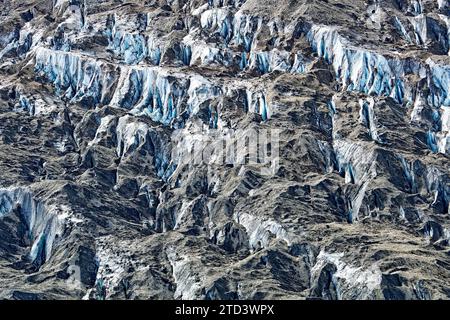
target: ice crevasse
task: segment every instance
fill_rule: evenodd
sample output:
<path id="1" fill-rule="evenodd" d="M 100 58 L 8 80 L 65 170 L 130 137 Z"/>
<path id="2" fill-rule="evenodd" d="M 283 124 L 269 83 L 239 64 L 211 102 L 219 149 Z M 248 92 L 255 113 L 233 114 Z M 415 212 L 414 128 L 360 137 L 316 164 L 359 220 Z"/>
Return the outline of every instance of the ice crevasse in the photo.
<path id="1" fill-rule="evenodd" d="M 262 27 L 263 21 L 260 17 L 256 17 L 243 13 L 239 11 L 233 15 L 226 9 L 222 8 L 214 8 L 202 12 L 200 18 L 202 30 L 214 34 L 219 35 L 222 40 L 220 48 L 211 47 L 211 43 L 202 46 L 192 45 L 192 52 L 202 51 L 193 55 L 193 57 L 209 57 L 209 59 L 202 58 L 202 63 L 223 60 L 223 56 L 230 57 L 223 64 L 227 66 L 231 65 L 236 58 L 239 60 L 239 66 L 241 70 L 247 69 L 256 70 L 263 74 L 275 71 L 298 73 L 304 72 L 307 67 L 308 62 L 300 52 L 293 54 L 284 50 L 274 49 L 270 51 L 266 51 L 258 50 L 256 38 Z M 244 51 L 237 54 L 233 55 L 230 49 L 232 46 L 243 47 Z M 185 40 L 192 43 L 190 34 Z M 218 56 L 222 57 L 220 59 L 214 58 Z M 210 54 L 206 54 L 207 50 Z"/>
<path id="2" fill-rule="evenodd" d="M 299 52 L 293 54 L 284 50 L 275 49 L 268 51 L 257 50 L 255 38 L 257 33 L 261 28 L 261 19 L 238 13 L 233 17 L 228 10 L 221 8 L 217 8 L 204 11 L 200 16 L 201 26 L 192 30 L 180 42 L 164 44 L 152 34 L 146 35 L 142 33 L 131 33 L 126 31 L 124 26 L 116 25 L 106 32 L 110 40 L 108 48 L 113 51 L 116 56 L 122 58 L 126 64 L 135 65 L 146 61 L 154 65 L 160 65 L 164 52 L 170 49 L 175 53 L 176 63 L 181 63 L 185 65 L 199 65 L 203 66 L 218 65 L 228 68 L 237 67 L 243 70 L 254 70 L 264 74 L 274 71 L 297 73 L 301 73 L 305 71 L 309 63 L 305 57 Z M 198 36 L 204 31 L 219 36 L 220 42 L 211 43 Z M 243 53 L 232 48 L 241 46 L 244 48 Z"/>
<path id="3" fill-rule="evenodd" d="M 116 80 L 114 68 L 106 63 L 90 58 L 83 57 L 82 55 L 72 52 L 56 51 L 40 47 L 36 49 L 35 66 L 36 73 L 46 78 L 46 80 L 52 82 L 59 95 L 71 100 L 71 102 L 78 102 L 88 99 L 93 105 L 100 104 L 108 104 L 111 98 L 110 91 Z"/>
<path id="4" fill-rule="evenodd" d="M 217 84 L 201 76 L 194 74 L 177 73 L 157 66 L 153 67 L 141 66 L 118 66 L 97 60 L 77 53 L 38 48 L 36 52 L 36 58 L 35 69 L 37 74 L 53 84 L 58 94 L 68 99 L 72 102 L 84 102 L 91 107 L 99 105 L 109 105 L 130 110 L 131 114 L 148 116 L 153 120 L 167 125 L 182 126 L 184 120 L 191 115 L 197 113 L 203 104 L 215 99 L 219 99 L 226 94 L 232 94 L 240 88 L 233 85 Z M 247 92 L 247 111 L 260 113 L 265 120 L 270 116 L 270 110 L 264 94 L 261 90 L 251 90 L 240 84 Z"/>
<path id="5" fill-rule="evenodd" d="M 332 65 L 337 77 L 345 89 L 383 96 L 390 96 L 400 103 L 413 101 L 414 97 L 411 86 L 405 79 L 405 75 L 414 74 L 422 79 L 427 78 L 430 88 L 429 102 L 433 107 L 450 106 L 450 86 L 449 82 L 450 72 L 450 66 L 437 64 L 429 58 L 424 64 L 417 61 L 402 59 L 395 57 L 386 57 L 378 53 L 351 45 L 348 41 L 339 34 L 337 28 L 325 26 L 312 26 L 308 34 L 308 38 L 313 48 L 318 54 Z"/>
<path id="6" fill-rule="evenodd" d="M 447 153 L 450 146 L 450 142 L 448 129 L 449 125 L 448 109 L 450 108 L 450 66 L 437 63 L 430 58 L 423 63 L 418 61 L 402 59 L 395 57 L 387 57 L 375 52 L 354 46 L 341 36 L 335 27 L 321 26 L 312 26 L 307 35 L 312 46 L 319 56 L 331 64 L 338 80 L 342 84 L 343 90 L 358 91 L 371 95 L 392 97 L 396 102 L 413 104 L 420 97 L 416 94 L 415 85 L 406 81 L 406 76 L 413 75 L 426 80 L 429 90 L 425 99 L 427 104 L 439 111 L 440 115 L 439 119 L 441 131 L 431 133 L 432 139 L 436 139 L 436 147 L 431 149 L 436 152 Z"/>
<path id="7" fill-rule="evenodd" d="M 186 100 L 190 101 L 190 108 L 195 109 L 196 105 L 202 102 L 197 99 L 202 96 L 214 97 L 213 88 L 208 88 L 202 83 L 199 88 L 195 88 L 193 83 L 189 78 L 182 75 L 177 77 L 169 75 L 159 67 L 137 67 L 117 66 L 100 61 L 93 58 L 72 52 L 56 51 L 39 47 L 36 52 L 36 60 L 35 67 L 36 73 L 52 83 L 59 95 L 68 99 L 72 102 L 78 102 L 87 101 L 92 108 L 98 105 L 111 105 L 139 112 L 150 116 L 153 120 L 168 124 L 180 113 L 181 102 Z"/>
<path id="8" fill-rule="evenodd" d="M 198 75 L 190 75 L 169 73 L 165 70 L 159 67 L 138 67 L 134 68 L 124 68 L 118 83 L 118 88 L 111 102 L 111 105 L 128 109 L 135 115 L 147 115 L 155 121 L 168 125 L 174 124 L 173 121 L 178 120 L 181 126 L 183 121 L 190 115 L 197 113 L 201 105 L 206 102 L 222 95 L 222 91 L 220 86 L 215 85 L 208 80 Z"/>
<path id="9" fill-rule="evenodd" d="M 152 65 L 160 65 L 162 54 L 162 46 L 154 35 L 144 35 L 140 33 L 131 33 L 117 29 L 120 27 L 114 26 L 111 30 L 107 30 L 106 33 L 109 38 L 109 42 L 108 49 L 112 50 L 116 56 L 122 57 L 125 63 L 132 65 L 137 64 L 145 60 L 149 61 Z"/>
<path id="10" fill-rule="evenodd" d="M 16 209 L 21 216 L 26 225 L 28 233 L 28 240 L 32 243 L 29 255 L 30 261 L 37 267 L 39 267 L 50 258 L 54 244 L 58 235 L 61 235 L 64 230 L 65 220 L 69 212 L 61 212 L 65 208 L 48 207 L 40 201 L 35 199 L 32 192 L 28 189 L 24 187 L 10 187 L 8 188 L 0 188 L 0 218 L 11 214 Z"/>
<path id="11" fill-rule="evenodd" d="M 137 121 L 130 115 L 126 115 L 119 118 L 118 123 L 116 128 L 117 142 L 116 152 L 119 157 L 125 157 L 133 153 L 137 148 L 142 147 L 146 148 L 146 150 L 152 153 L 157 174 L 164 179 L 168 179 L 172 173 L 174 169 L 173 165 L 170 162 L 170 144 L 161 139 L 147 123 L 141 121 Z"/>
<path id="12" fill-rule="evenodd" d="M 400 60 L 389 60 L 379 54 L 351 46 L 344 38 L 340 36 L 336 28 L 325 26 L 312 26 L 308 34 L 308 38 L 313 48 L 318 54 L 322 58 L 331 63 L 336 74 L 344 89 L 358 91 L 371 94 L 390 96 L 399 103 L 403 102 L 405 98 L 405 85 L 401 77 L 405 75 L 405 69 Z"/>
<path id="13" fill-rule="evenodd" d="M 258 50 L 256 39 L 258 32 L 262 29 L 263 22 L 261 18 L 252 16 L 239 12 L 232 14 L 229 9 L 221 8 L 213 8 L 198 12 L 200 23 L 199 27 L 194 28 L 178 43 L 165 43 L 152 34 L 146 34 L 139 32 L 128 32 L 125 24 L 114 19 L 105 34 L 109 37 L 109 49 L 113 51 L 115 55 L 122 58 L 126 64 L 134 65 L 145 61 L 158 66 L 161 62 L 163 53 L 170 49 L 174 51 L 177 60 L 185 65 L 199 64 L 203 66 L 215 64 L 227 67 L 238 67 L 242 70 L 247 69 L 258 71 L 263 74 L 274 71 L 289 72 L 295 73 L 304 72 L 308 62 L 300 52 L 293 54 L 284 50 L 274 49 L 270 51 Z M 213 42 L 205 41 L 200 35 L 205 32 L 217 36 Z M 243 47 L 242 53 L 232 48 Z"/>

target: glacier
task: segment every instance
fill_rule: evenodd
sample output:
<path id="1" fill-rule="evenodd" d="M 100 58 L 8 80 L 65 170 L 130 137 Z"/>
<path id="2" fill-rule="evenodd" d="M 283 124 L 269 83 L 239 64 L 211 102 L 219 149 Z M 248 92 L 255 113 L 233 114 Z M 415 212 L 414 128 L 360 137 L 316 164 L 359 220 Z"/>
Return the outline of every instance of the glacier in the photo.
<path id="1" fill-rule="evenodd" d="M 47 208 L 42 201 L 35 199 L 32 192 L 26 188 L 22 187 L 11 187 L 7 188 L 0 188 L 0 218 L 10 214 L 14 210 L 19 210 L 19 214 L 24 218 L 28 232 L 28 238 L 32 244 L 29 255 L 30 261 L 38 268 L 50 258 L 54 244 L 58 236 L 60 236 L 64 230 L 65 219 L 65 215 L 61 213 L 61 209 L 54 207 Z"/>

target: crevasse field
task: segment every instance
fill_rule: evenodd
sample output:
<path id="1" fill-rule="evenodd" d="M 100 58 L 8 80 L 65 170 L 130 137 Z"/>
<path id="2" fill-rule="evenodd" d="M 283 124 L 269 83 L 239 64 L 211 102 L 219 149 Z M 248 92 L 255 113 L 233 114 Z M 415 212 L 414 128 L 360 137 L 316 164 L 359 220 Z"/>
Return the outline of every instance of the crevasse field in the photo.
<path id="1" fill-rule="evenodd" d="M 0 4 L 0 299 L 327 299 L 450 299 L 450 2 L 446 0 L 151 0 L 147 1 L 91 0 L 4 0 Z"/>

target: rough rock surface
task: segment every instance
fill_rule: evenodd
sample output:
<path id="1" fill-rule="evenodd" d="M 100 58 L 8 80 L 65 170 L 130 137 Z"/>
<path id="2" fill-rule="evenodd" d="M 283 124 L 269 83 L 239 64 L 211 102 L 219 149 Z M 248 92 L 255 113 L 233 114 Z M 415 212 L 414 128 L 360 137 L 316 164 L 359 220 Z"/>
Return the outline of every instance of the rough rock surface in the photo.
<path id="1" fill-rule="evenodd" d="M 140 1 L 98 0 L 5 0 L 0 5 L 0 299 L 448 299 L 450 295 L 450 57 L 450 4 L 448 0 L 155 0 Z M 205 135 L 234 129 L 237 135 L 246 130 L 279 130 L 279 164 L 271 174 L 262 174 L 261 163 L 225 164 L 183 162 L 181 151 L 191 148 L 192 139 L 177 144 L 173 133 L 188 137 L 193 131 Z M 241 158 L 248 157 L 247 148 L 236 150 Z"/>

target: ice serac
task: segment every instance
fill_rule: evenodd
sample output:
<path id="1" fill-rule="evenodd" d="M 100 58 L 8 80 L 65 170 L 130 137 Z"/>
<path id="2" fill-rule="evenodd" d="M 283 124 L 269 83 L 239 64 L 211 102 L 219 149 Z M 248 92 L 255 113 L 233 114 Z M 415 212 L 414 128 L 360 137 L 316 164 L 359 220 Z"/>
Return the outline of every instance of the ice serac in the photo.
<path id="1" fill-rule="evenodd" d="M 304 72 L 308 64 L 307 60 L 300 52 L 293 53 L 275 48 L 269 51 L 264 51 L 259 48 L 256 39 L 265 22 L 259 17 L 249 15 L 240 11 L 233 13 L 227 9 L 223 8 L 216 8 L 204 11 L 201 15 L 201 27 L 209 32 L 216 34 L 221 38 L 221 42 L 217 48 L 212 48 L 210 44 L 204 46 L 203 53 L 203 57 L 208 56 L 210 60 L 203 58 L 201 62 L 210 61 L 215 61 L 227 66 L 236 66 L 237 61 L 241 70 L 250 70 L 265 74 L 275 71 L 299 73 Z M 232 51 L 230 47 L 243 47 L 244 51 L 240 52 Z M 267 27 L 271 33 L 273 28 Z M 194 50 L 198 50 L 197 46 L 193 46 Z M 198 56 L 201 54 L 197 54 L 193 56 Z M 272 25 L 271 21 L 268 25 Z"/>
<path id="2" fill-rule="evenodd" d="M 130 115 L 126 115 L 119 118 L 115 129 L 117 142 L 116 153 L 119 158 L 125 158 L 137 152 L 146 152 L 149 157 L 153 157 L 153 163 L 157 175 L 164 179 L 168 179 L 173 171 L 170 161 L 171 161 L 170 146 L 158 136 L 157 132 L 146 123 L 141 121 L 136 121 L 134 117 Z M 101 128 L 99 128 L 98 133 Z"/>
<path id="3" fill-rule="evenodd" d="M 437 107 L 450 107 L 450 66 L 436 63 L 429 57 L 426 62 L 430 69 L 430 75 L 428 79 L 431 93 L 428 99 L 430 105 Z"/>
<path id="4" fill-rule="evenodd" d="M 116 107 L 124 108 L 137 115 L 145 115 L 159 122 L 176 127 L 182 126 L 186 118 L 198 112 L 203 103 L 217 98 L 227 93 L 233 95 L 233 91 L 246 84 L 242 84 L 237 87 L 218 85 L 199 75 L 192 75 L 176 72 L 169 73 L 166 69 L 159 67 L 135 66 L 116 66 L 106 63 L 99 62 L 91 57 L 71 52 L 56 51 L 48 49 L 39 48 L 36 53 L 36 60 L 35 69 L 37 74 L 43 76 L 45 80 L 51 82 L 55 87 L 57 94 L 73 102 L 80 102 L 91 107 L 109 104 Z M 270 116 L 269 103 L 263 94 L 248 91 L 248 111 L 261 114 L 266 121 Z"/>
<path id="5" fill-rule="evenodd" d="M 2 299 L 276 299 L 448 299 L 450 227 L 450 191 L 449 2 L 438 0 L 330 1 L 224 0 L 140 1 L 88 0 L 27 1 L 3 0 L 0 5 L 0 278 Z"/>
<path id="6" fill-rule="evenodd" d="M 111 99 L 111 92 L 116 81 L 116 74 L 112 66 L 89 57 L 85 57 L 81 54 L 70 52 L 56 51 L 44 48 L 37 48 L 35 60 L 35 69 L 37 74 L 42 76 L 54 85 L 59 95 L 73 102 L 82 102 L 88 105 L 94 106 L 100 104 L 108 104 Z"/>
<path id="7" fill-rule="evenodd" d="M 268 247 L 271 237 L 274 236 L 279 239 L 286 242 L 288 245 L 291 244 L 291 237 L 281 224 L 271 219 L 260 219 L 250 214 L 246 213 L 241 213 L 237 212 L 234 217 L 235 221 L 239 224 L 243 226 L 246 230 L 249 237 L 249 245 L 252 250 L 256 250 Z"/>
<path id="8" fill-rule="evenodd" d="M 370 299 L 375 297 L 375 290 L 380 288 L 382 280 L 382 275 L 379 267 L 375 264 L 365 270 L 361 267 L 354 266 L 344 261 L 344 253 L 328 253 L 322 250 L 318 255 L 316 264 L 313 266 L 312 271 L 313 277 L 320 277 L 324 269 L 331 264 L 335 268 L 330 268 L 328 267 L 331 274 L 331 279 L 332 287 L 334 287 L 334 294 L 336 294 L 336 299 Z M 324 291 L 320 290 L 321 295 Z"/>
<path id="9" fill-rule="evenodd" d="M 157 67 L 155 68 L 134 68 L 124 69 L 119 81 L 118 89 L 111 102 L 112 105 L 131 110 L 132 113 L 139 115 L 146 115 L 158 122 L 176 127 L 182 126 L 184 120 L 191 114 L 195 114 L 200 108 L 201 104 L 220 95 L 221 93 L 220 87 L 215 86 L 207 80 L 199 76 L 192 76 L 181 74 L 176 74 L 170 75 L 163 69 Z"/>
<path id="10" fill-rule="evenodd" d="M 104 32 L 108 39 L 109 44 L 108 49 L 113 51 L 115 55 L 123 60 L 125 64 L 135 65 L 144 62 L 148 62 L 154 65 L 159 65 L 161 61 L 162 51 L 156 35 L 152 34 L 146 34 L 143 32 L 146 28 L 145 26 L 139 30 L 128 30 L 126 21 L 116 21 L 116 15 L 109 15 L 107 21 L 107 27 Z"/>
<path id="11" fill-rule="evenodd" d="M 427 78 L 431 89 L 429 101 L 432 106 L 437 107 L 450 104 L 447 100 L 449 87 L 447 66 L 441 66 L 428 59 L 426 65 L 414 60 L 407 60 L 393 56 L 386 56 L 371 50 L 355 46 L 340 35 L 338 29 L 331 27 L 313 25 L 308 33 L 308 37 L 314 49 L 318 54 L 332 65 L 335 72 L 344 89 L 360 91 L 370 95 L 389 96 L 399 103 L 410 102 L 414 97 L 411 91 L 412 84 L 406 80 L 406 75 L 415 75 L 421 78 Z"/>
<path id="12" fill-rule="evenodd" d="M 30 260 L 37 269 L 51 257 L 53 246 L 58 236 L 60 236 L 64 230 L 64 225 L 65 213 L 56 207 L 48 207 L 42 202 L 36 199 L 31 191 L 26 188 L 20 187 L 12 187 L 8 188 L 0 188 L 0 218 L 10 215 L 13 211 L 17 211 L 21 218 L 25 221 L 27 232 L 27 236 L 31 244 L 29 255 Z"/>
<path id="13" fill-rule="evenodd" d="M 449 105 L 449 93 L 450 85 L 448 65 L 437 63 L 430 57 L 424 63 L 417 60 L 401 58 L 395 55 L 386 56 L 371 50 L 355 46 L 339 34 L 338 29 L 331 27 L 313 25 L 308 33 L 309 41 L 316 52 L 333 66 L 336 76 L 344 90 L 357 91 L 370 95 L 391 97 L 398 103 L 410 105 L 420 97 L 421 93 L 417 94 L 416 89 L 417 83 L 410 81 L 411 77 L 427 80 L 428 88 L 426 98 L 427 104 L 443 115 L 438 121 L 449 122 L 444 116 Z M 428 140 L 431 150 L 435 152 L 447 153 L 447 130 L 443 129 L 436 131 L 430 131 Z M 363 103 L 363 110 L 370 109 Z M 446 128 L 448 124 L 438 125 Z M 369 111 L 363 111 L 369 115 Z"/>
<path id="14" fill-rule="evenodd" d="M 374 108 L 375 102 L 373 98 L 370 98 L 366 100 L 360 100 L 360 108 L 361 106 L 360 114 L 360 118 L 362 123 L 368 128 L 370 137 L 373 140 L 381 143 L 382 141 L 380 137 L 378 132 L 376 118 L 374 114 Z"/>
<path id="15" fill-rule="evenodd" d="M 407 73 L 403 62 L 397 59 L 387 58 L 380 54 L 359 48 L 351 45 L 346 39 L 339 35 L 338 31 L 335 27 L 321 26 L 312 26 L 308 33 L 308 37 L 314 49 L 320 57 L 331 63 L 336 74 L 344 89 L 351 90 L 355 90 L 369 94 L 388 96 L 392 97 L 397 102 L 401 103 L 405 100 L 406 96 L 404 80 L 402 79 Z"/>
<path id="16" fill-rule="evenodd" d="M 142 61 L 149 54 L 147 48 L 146 39 L 142 35 L 138 34 L 122 34 L 118 32 L 113 35 L 113 38 L 111 46 L 116 53 L 123 56 L 125 63 L 130 64 L 136 64 Z M 152 56 L 157 58 L 157 54 L 153 53 Z"/>

